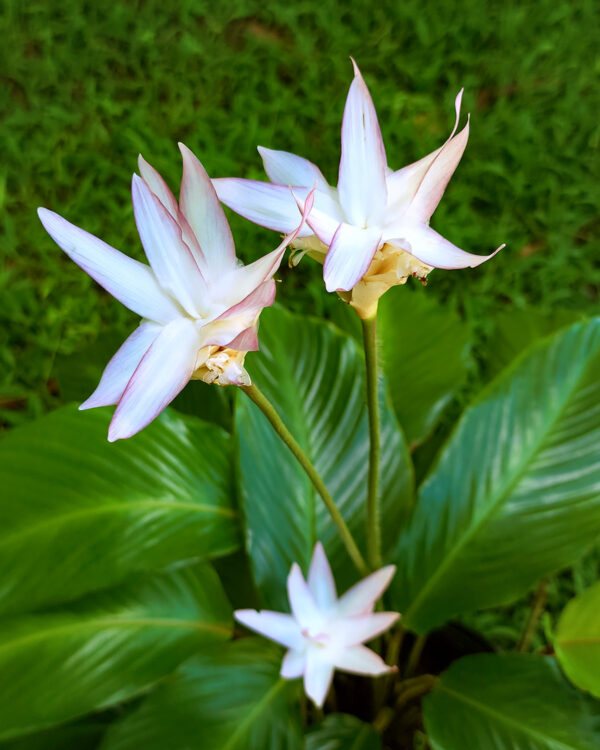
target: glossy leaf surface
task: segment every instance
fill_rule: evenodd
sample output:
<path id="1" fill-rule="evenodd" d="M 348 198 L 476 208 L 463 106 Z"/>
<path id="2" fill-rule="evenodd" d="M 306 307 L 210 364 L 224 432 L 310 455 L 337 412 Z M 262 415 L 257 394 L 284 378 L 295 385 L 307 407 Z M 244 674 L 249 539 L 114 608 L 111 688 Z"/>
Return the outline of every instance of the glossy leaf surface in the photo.
<path id="1" fill-rule="evenodd" d="M 381 750 L 382 746 L 380 737 L 371 726 L 351 715 L 345 714 L 329 714 L 319 727 L 308 733 L 306 740 L 306 750 Z"/>

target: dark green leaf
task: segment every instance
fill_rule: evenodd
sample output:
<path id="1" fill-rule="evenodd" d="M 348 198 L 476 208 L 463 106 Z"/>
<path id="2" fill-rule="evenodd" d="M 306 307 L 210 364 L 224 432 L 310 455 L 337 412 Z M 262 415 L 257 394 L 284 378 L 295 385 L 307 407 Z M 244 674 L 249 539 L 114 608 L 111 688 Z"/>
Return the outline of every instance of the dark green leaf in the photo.
<path id="1" fill-rule="evenodd" d="M 591 692 L 595 697 L 600 698 L 600 581 L 568 603 L 559 620 L 554 644 L 557 657 L 563 669 L 571 681 L 579 688 Z"/>
<path id="2" fill-rule="evenodd" d="M 101 746 L 102 750 L 204 750 L 299 750 L 303 746 L 298 705 L 298 681 L 290 682 L 279 677 L 282 651 L 266 641 L 252 638 L 233 642 L 199 655 L 185 664 L 130 716 L 112 728 Z"/>
<path id="3" fill-rule="evenodd" d="M 371 726 L 350 715 L 344 714 L 332 714 L 327 716 L 322 725 L 307 735 L 306 742 L 306 750 L 381 750 L 381 739 Z"/>
<path id="4" fill-rule="evenodd" d="M 442 675 L 439 685 L 424 701 L 424 718 L 426 730 L 433 750 L 531 750 L 596 750 L 600 745 L 600 704 L 590 700 L 572 688 L 562 676 L 555 662 L 551 658 L 517 654 L 503 655 L 474 655 L 457 661 Z"/>
<path id="5" fill-rule="evenodd" d="M 393 583 L 396 603 L 407 627 L 423 633 L 457 613 L 514 601 L 544 576 L 574 562 L 598 537 L 600 514 L 600 318 L 578 324 L 537 345 L 496 380 L 465 413 L 428 478 L 424 481 L 414 517 L 397 550 L 398 572 Z"/>
<path id="6" fill-rule="evenodd" d="M 104 723 L 88 721 L 41 731 L 13 740 L 0 743 L 0 750 L 95 750 L 107 728 Z"/>
<path id="7" fill-rule="evenodd" d="M 200 648 L 209 645 L 213 648 L 231 637 L 231 620 L 230 609 L 215 572 L 207 565 L 171 573 L 148 576 L 115 589 L 89 596 L 63 611 L 6 620 L 0 624 L 0 738 L 4 739 L 58 723 L 125 700 L 142 691 L 172 671 Z"/>
<path id="8" fill-rule="evenodd" d="M 158 568 L 185 558 L 206 558 L 231 552 L 238 544 L 236 516 L 232 508 L 230 440 L 226 433 L 216 426 L 167 412 L 134 438 L 109 444 L 106 437 L 110 414 L 106 409 L 79 412 L 73 407 L 65 407 L 39 421 L 13 431 L 0 444 L 0 485 L 3 489 L 0 532 L 0 612 L 30 611 L 44 605 L 72 599 L 88 591 L 118 583 L 132 572 Z"/>
<path id="9" fill-rule="evenodd" d="M 273 404 L 288 427 L 314 463 L 360 545 L 364 547 L 366 490 L 369 443 L 363 371 L 364 361 L 355 341 L 328 324 L 273 309 L 267 311 L 260 327 L 261 351 L 248 358 L 247 365 L 253 379 Z M 307 565 L 315 543 L 319 539 L 325 544 L 336 576 L 344 584 L 356 580 L 356 574 L 324 505 L 294 458 L 276 435 L 264 416 L 244 393 L 239 393 L 236 415 L 236 429 L 239 441 L 242 494 L 246 517 L 248 546 L 258 587 L 265 603 L 280 608 L 286 603 L 285 580 L 293 561 Z M 386 405 L 382 389 L 382 443 L 381 490 L 384 541 L 388 550 L 394 543 L 412 502 L 412 468 L 406 445 L 393 413 Z"/>

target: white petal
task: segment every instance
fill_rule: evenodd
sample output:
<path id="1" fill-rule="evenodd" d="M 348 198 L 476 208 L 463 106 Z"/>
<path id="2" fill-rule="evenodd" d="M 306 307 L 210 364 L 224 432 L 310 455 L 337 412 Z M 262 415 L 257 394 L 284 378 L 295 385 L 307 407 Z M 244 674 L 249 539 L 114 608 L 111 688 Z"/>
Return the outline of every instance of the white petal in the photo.
<path id="1" fill-rule="evenodd" d="M 119 401 L 130 379 L 142 358 L 163 328 L 159 325 L 144 321 L 125 341 L 108 363 L 97 387 L 90 397 L 79 406 L 80 410 L 115 404 Z"/>
<path id="2" fill-rule="evenodd" d="M 322 543 L 317 541 L 313 554 L 309 570 L 307 582 L 310 590 L 317 604 L 322 611 L 327 611 L 331 609 L 337 598 L 335 583 Z"/>
<path id="3" fill-rule="evenodd" d="M 249 294 L 239 303 L 233 306 L 220 315 L 216 320 L 227 320 L 238 316 L 243 315 L 245 319 L 254 320 L 260 313 L 263 308 L 272 305 L 275 297 L 275 282 L 272 280 L 267 280 L 261 284 Z"/>
<path id="4" fill-rule="evenodd" d="M 252 326 L 245 329 L 232 340 L 224 345 L 228 348 L 238 351 L 257 351 L 259 348 L 257 326 Z"/>
<path id="5" fill-rule="evenodd" d="M 339 200 L 349 223 L 359 227 L 365 227 L 369 220 L 376 221 L 383 212 L 387 201 L 386 174 L 387 162 L 383 143 L 375 109 L 368 90 L 357 66 L 353 61 L 355 77 L 350 87 L 345 107 L 342 126 L 342 144 L 338 186 Z"/>
<path id="6" fill-rule="evenodd" d="M 302 650 L 306 642 L 301 633 L 299 625 L 291 615 L 266 610 L 260 611 L 247 609 L 234 611 L 235 619 L 247 627 L 282 645 L 294 650 Z"/>
<path id="7" fill-rule="evenodd" d="M 196 354 L 201 345 L 200 338 L 196 324 L 188 318 L 179 318 L 164 327 L 141 361 L 130 380 L 111 421 L 108 438 L 111 442 L 115 440 L 132 436 L 148 424 L 169 404 L 188 382 L 194 370 Z"/>
<path id="8" fill-rule="evenodd" d="M 336 608 L 336 612 L 339 617 L 350 617 L 363 615 L 372 612 L 375 603 L 387 588 L 396 570 L 395 566 L 391 565 L 383 568 L 371 574 L 346 592 L 338 601 Z"/>
<path id="9" fill-rule="evenodd" d="M 179 208 L 176 199 L 164 180 L 157 170 L 150 165 L 140 154 L 138 157 L 138 168 L 142 178 L 150 190 L 156 195 L 163 205 L 175 220 L 178 221 Z"/>
<path id="10" fill-rule="evenodd" d="M 150 263 L 162 287 L 175 297 L 188 314 L 197 317 L 199 313 L 198 304 L 204 295 L 205 285 L 202 275 L 189 249 L 183 240 L 181 228 L 142 179 L 134 174 L 132 182 L 132 195 L 135 219 L 144 249 Z"/>
<path id="11" fill-rule="evenodd" d="M 211 181 L 199 160 L 184 144 L 180 143 L 179 147 L 183 158 L 183 173 L 180 197 L 181 210 L 189 223 L 198 241 L 207 264 L 205 271 L 210 276 L 216 276 L 225 269 L 235 266 L 237 262 L 232 234 L 230 228 Z"/>
<path id="12" fill-rule="evenodd" d="M 316 187 L 327 191 L 329 187 L 327 182 L 318 167 L 306 159 L 288 152 L 257 146 L 263 162 L 265 171 L 272 183 L 288 186 L 304 186 L 310 188 L 316 184 Z"/>
<path id="13" fill-rule="evenodd" d="M 292 679 L 300 677 L 304 673 L 306 662 L 305 652 L 291 649 L 285 654 L 279 675 L 287 679 Z"/>
<path id="14" fill-rule="evenodd" d="M 411 225 L 394 228 L 395 233 L 401 231 L 396 237 L 386 240 L 391 244 L 404 249 L 425 264 L 442 269 L 453 269 L 471 267 L 475 267 L 490 259 L 505 246 L 504 244 L 497 248 L 493 253 L 483 256 L 467 253 L 448 241 L 432 229 L 426 225 Z"/>
<path id="15" fill-rule="evenodd" d="M 341 224 L 334 236 L 324 262 L 324 278 L 327 291 L 346 290 L 351 290 L 366 272 L 381 242 L 381 235 L 378 229 L 359 229 L 348 224 Z"/>
<path id="16" fill-rule="evenodd" d="M 339 620 L 339 624 L 336 628 L 336 638 L 346 646 L 351 646 L 372 640 L 373 638 L 389 629 L 399 618 L 399 613 L 389 612 L 379 612 L 356 617 L 351 617 Z"/>
<path id="17" fill-rule="evenodd" d="M 306 655 L 306 662 L 304 674 L 304 689 L 307 696 L 311 698 L 317 707 L 321 708 L 330 689 L 334 671 L 334 667 L 320 657 L 319 648 L 308 648 Z"/>
<path id="18" fill-rule="evenodd" d="M 294 563 L 287 580 L 287 587 L 289 600 L 293 615 L 302 629 L 312 629 L 321 625 L 323 617 L 298 565 Z"/>
<path id="19" fill-rule="evenodd" d="M 385 664 L 381 657 L 369 649 L 360 645 L 350 647 L 339 652 L 334 659 L 334 666 L 339 669 L 350 673 L 376 676 L 393 671 L 393 668 Z"/>
<path id="20" fill-rule="evenodd" d="M 151 268 L 125 255 L 93 235 L 75 226 L 57 214 L 44 208 L 38 208 L 38 214 L 45 229 L 69 257 L 113 296 L 127 307 L 142 317 L 162 323 L 172 320 L 181 315 L 182 310 L 161 288 Z"/>

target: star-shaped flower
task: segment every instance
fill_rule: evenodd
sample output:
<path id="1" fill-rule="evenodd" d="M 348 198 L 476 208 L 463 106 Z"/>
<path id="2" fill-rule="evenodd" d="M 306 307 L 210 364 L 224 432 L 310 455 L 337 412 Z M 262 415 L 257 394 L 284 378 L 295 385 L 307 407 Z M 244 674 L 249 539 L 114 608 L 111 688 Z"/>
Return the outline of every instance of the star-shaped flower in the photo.
<path id="1" fill-rule="evenodd" d="M 461 250 L 429 227 L 429 222 L 465 149 L 469 132 L 469 122 L 457 135 L 462 91 L 456 97 L 456 123 L 448 140 L 437 150 L 416 162 L 396 171 L 389 168 L 374 105 L 358 68 L 353 60 L 355 76 L 348 93 L 342 127 L 338 188 L 330 186 L 317 166 L 305 159 L 290 153 L 258 147 L 271 183 L 233 178 L 218 178 L 213 180 L 219 199 L 232 209 L 253 222 L 281 232 L 289 232 L 297 220 L 297 209 L 287 186 L 292 186 L 301 206 L 311 187 L 315 185 L 314 207 L 293 247 L 324 263 L 324 281 L 328 291 L 336 291 L 356 308 L 361 317 L 370 317 L 376 309 L 378 298 L 391 286 L 405 282 L 410 275 L 424 279 L 432 268 L 454 269 L 477 266 L 495 255 L 479 256 Z"/>
<path id="2" fill-rule="evenodd" d="M 251 381 L 243 365 L 246 352 L 258 349 L 257 322 L 263 308 L 272 304 L 275 296 L 275 283 L 272 278 L 279 266 L 285 249 L 297 234 L 303 219 L 275 250 L 249 265 L 243 266 L 237 258 L 231 232 L 210 180 L 200 162 L 186 146 L 179 144 L 184 163 L 179 204 L 160 175 L 140 155 L 138 164 L 141 177 L 133 175 L 132 194 L 134 214 L 149 266 L 129 257 L 44 207 L 37 210 L 45 228 L 59 246 L 85 271 L 124 305 L 142 317 L 141 323 L 110 360 L 94 393 L 81 405 L 81 409 L 118 404 L 107 435 L 110 441 L 132 436 L 154 419 L 175 397 L 191 378 L 222 385 L 248 385 Z"/>
<path id="3" fill-rule="evenodd" d="M 338 599 L 334 579 L 322 545 L 318 542 L 314 550 L 307 581 L 303 576 L 299 566 L 294 562 L 287 581 L 288 596 L 292 615 L 272 611 L 238 610 L 234 615 L 239 622 L 288 648 L 281 667 L 281 676 L 290 679 L 304 676 L 304 690 L 317 706 L 322 707 L 336 669 L 351 673 L 376 676 L 392 671 L 377 654 L 363 645 L 392 626 L 401 615 L 393 612 L 374 612 L 374 605 L 388 586 L 395 572 L 395 566 L 387 566 L 365 578 Z"/>

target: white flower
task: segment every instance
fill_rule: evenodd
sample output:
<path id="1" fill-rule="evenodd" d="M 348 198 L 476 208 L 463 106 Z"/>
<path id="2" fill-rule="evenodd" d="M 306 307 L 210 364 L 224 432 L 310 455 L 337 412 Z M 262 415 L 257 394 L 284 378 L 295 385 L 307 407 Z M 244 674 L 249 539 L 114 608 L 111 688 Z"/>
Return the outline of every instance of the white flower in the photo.
<path id="1" fill-rule="evenodd" d="M 395 566 L 387 566 L 372 574 L 347 591 L 341 598 L 337 598 L 335 583 L 322 544 L 317 542 L 306 582 L 299 566 L 294 562 L 287 582 L 288 596 L 292 611 L 291 615 L 271 611 L 239 610 L 235 612 L 236 619 L 248 627 L 288 648 L 282 664 L 281 676 L 291 679 L 303 676 L 305 692 L 317 706 L 322 707 L 336 669 L 351 673 L 377 676 L 394 670 L 375 653 L 362 644 L 382 633 L 395 623 L 400 615 L 392 612 L 373 612 L 375 603 L 388 586 L 395 572 Z"/>
<path id="2" fill-rule="evenodd" d="M 257 322 L 263 308 L 272 304 L 275 296 L 275 284 L 272 278 L 279 266 L 286 247 L 296 235 L 299 226 L 272 252 L 246 267 L 236 257 L 231 231 L 210 180 L 200 162 L 188 148 L 180 144 L 183 160 L 183 173 L 179 204 L 159 174 L 140 155 L 138 164 L 141 176 L 133 175 L 132 196 L 135 218 L 149 266 L 129 257 L 44 207 L 37 210 L 44 227 L 60 247 L 85 271 L 124 305 L 142 317 L 141 323 L 110 360 L 94 393 L 81 405 L 81 409 L 118 404 L 107 435 L 110 441 L 132 436 L 148 424 L 168 405 L 190 380 L 194 378 L 221 385 L 249 385 L 250 379 L 243 365 L 245 352 L 258 349 Z"/>

